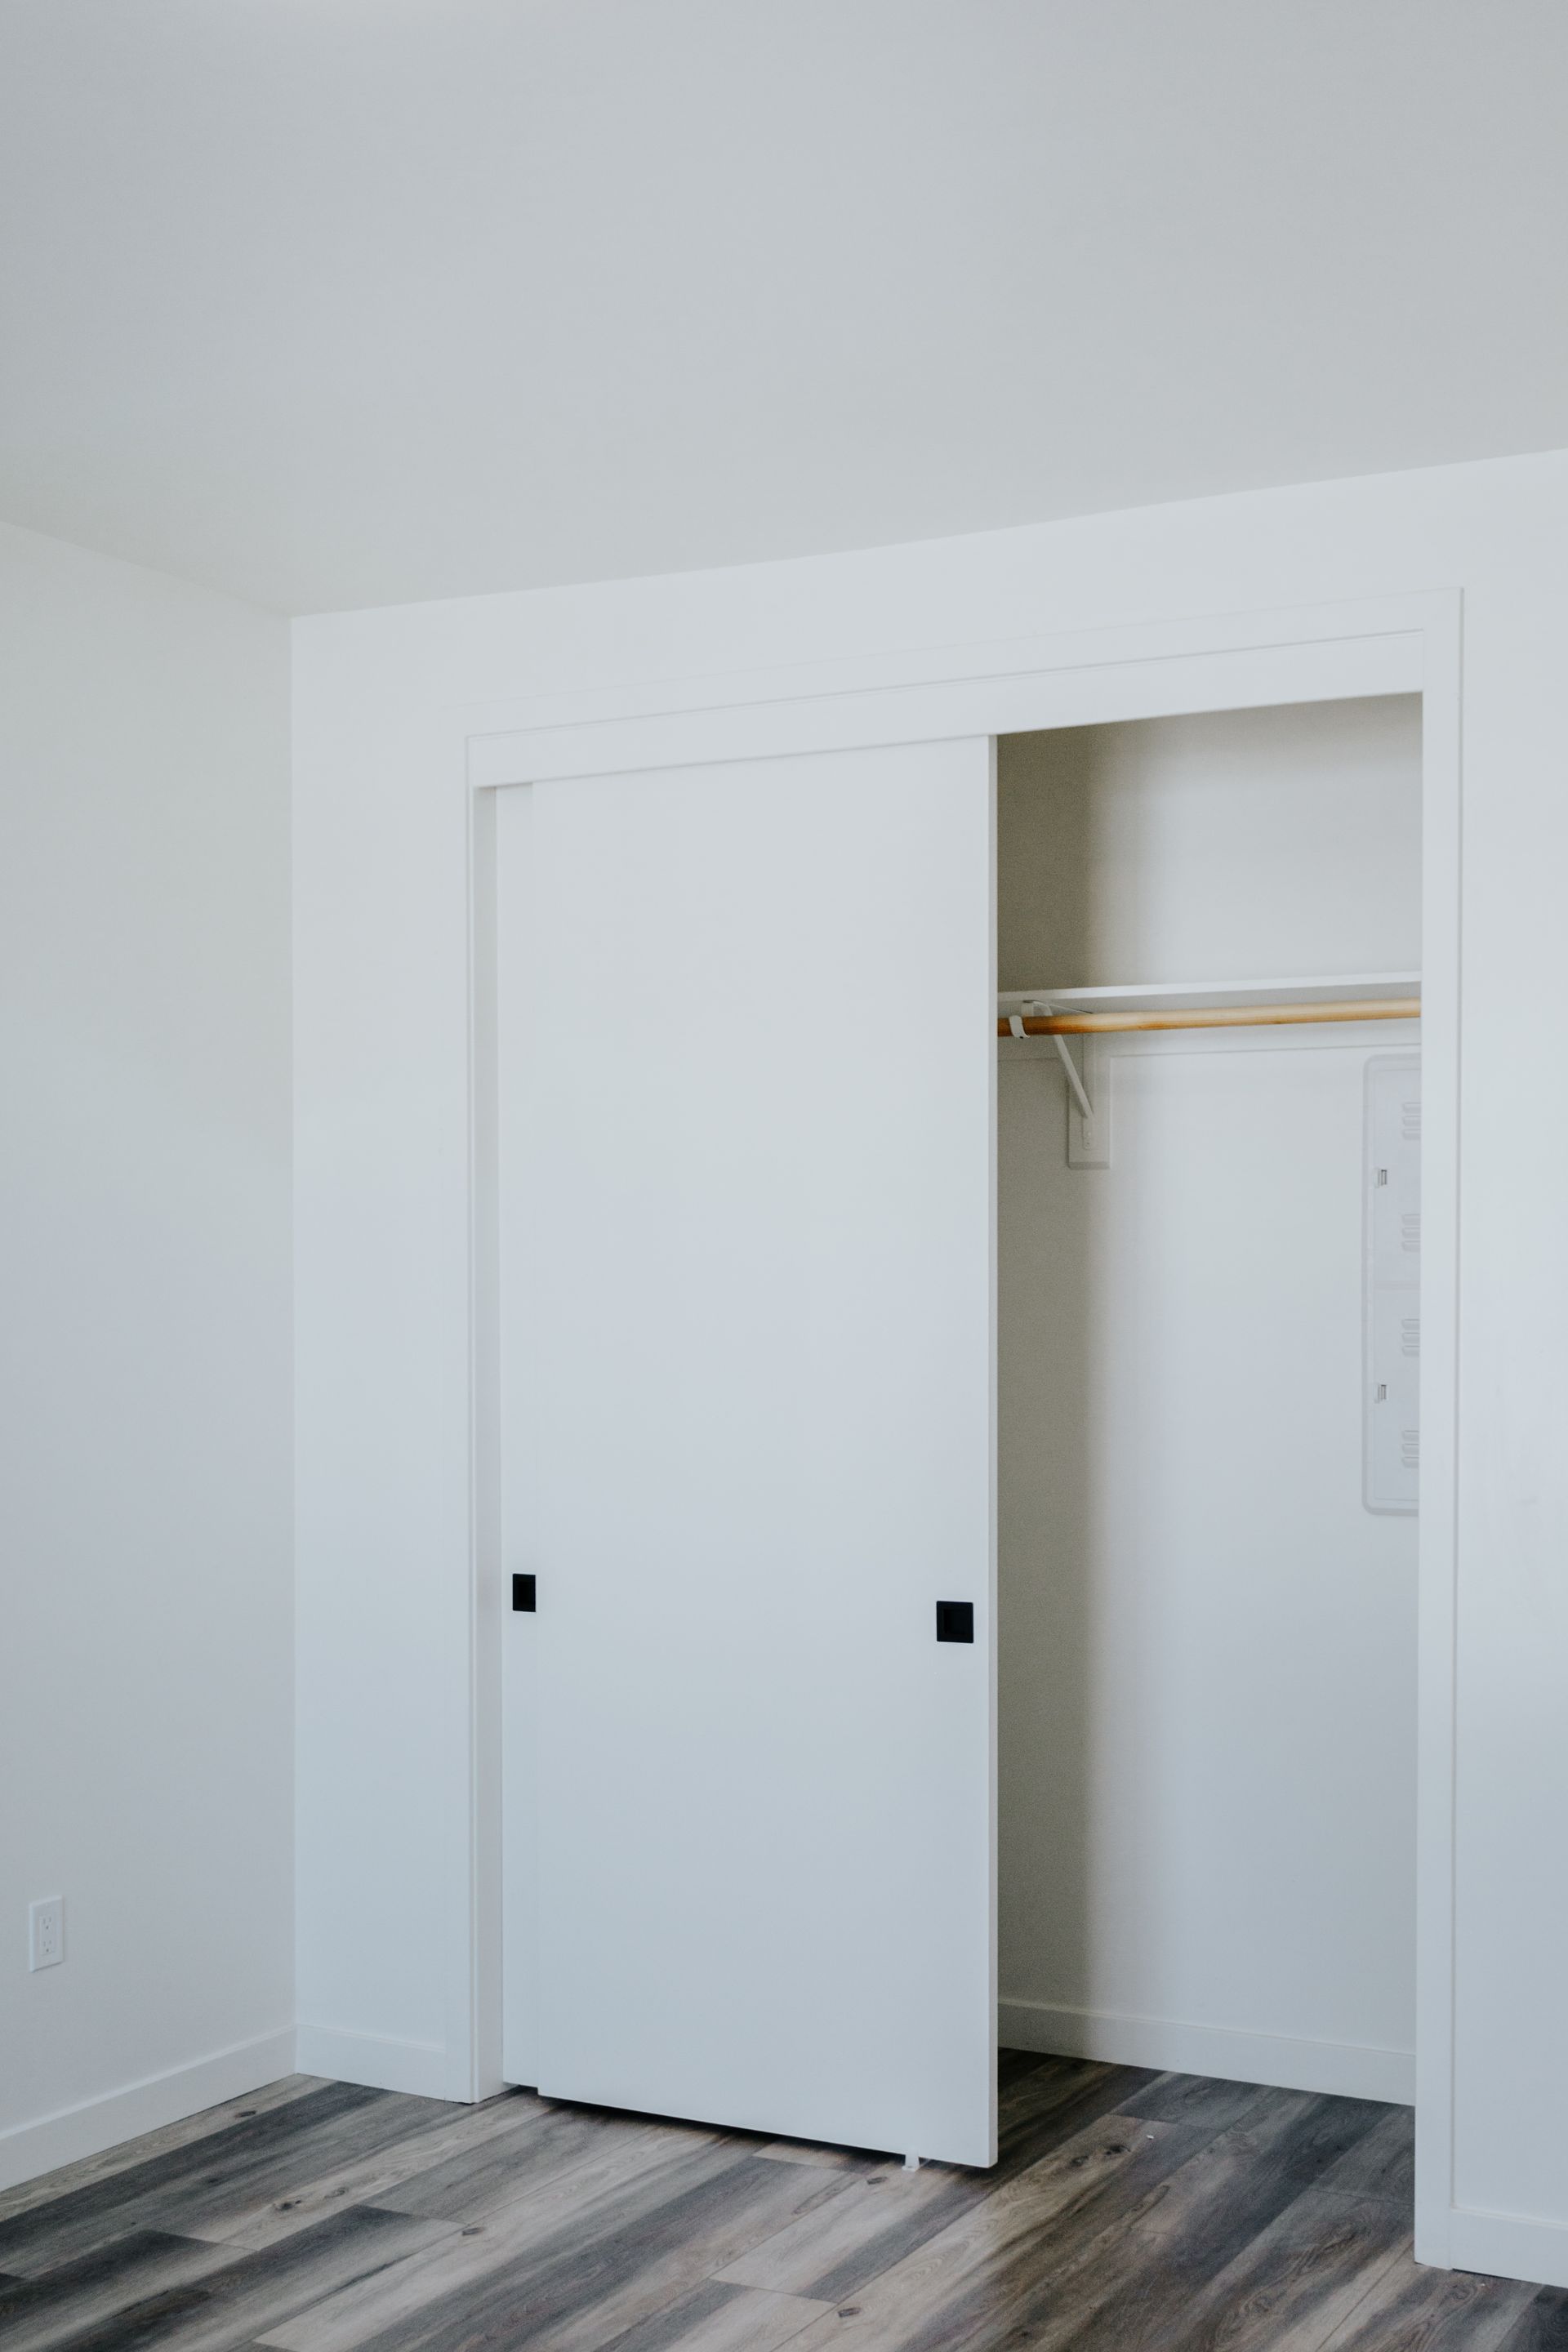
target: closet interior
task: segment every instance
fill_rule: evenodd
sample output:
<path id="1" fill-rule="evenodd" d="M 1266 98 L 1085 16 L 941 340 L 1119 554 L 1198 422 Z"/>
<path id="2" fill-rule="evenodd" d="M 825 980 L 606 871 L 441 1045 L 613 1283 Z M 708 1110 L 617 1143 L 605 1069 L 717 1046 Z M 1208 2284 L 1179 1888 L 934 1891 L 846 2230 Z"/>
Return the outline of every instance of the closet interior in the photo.
<path id="1" fill-rule="evenodd" d="M 998 750 L 998 1039 L 1000 2040 L 1015 2046 L 1394 2101 L 1414 2096 L 1417 1358 L 1419 1347 L 1420 698 L 1405 696 L 1172 718 L 1002 738 Z"/>

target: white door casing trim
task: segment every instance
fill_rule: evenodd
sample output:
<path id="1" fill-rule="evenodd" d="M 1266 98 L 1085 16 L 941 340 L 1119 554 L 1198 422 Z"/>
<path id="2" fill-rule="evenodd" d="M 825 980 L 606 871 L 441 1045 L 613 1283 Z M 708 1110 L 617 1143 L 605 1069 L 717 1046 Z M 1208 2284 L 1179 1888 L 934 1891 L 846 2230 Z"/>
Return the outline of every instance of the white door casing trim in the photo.
<path id="1" fill-rule="evenodd" d="M 1444 2267 L 1454 2260 L 1454 1806 L 1458 1256 L 1462 595 L 1442 589 L 1385 599 L 1165 621 L 1036 639 L 894 652 L 871 659 L 468 705 L 452 716 L 452 768 L 461 774 L 469 872 L 471 1496 L 468 1719 L 462 1729 L 448 2002 L 453 2098 L 485 2096 L 500 2085 L 500 1639 L 502 1601 L 495 1473 L 494 791 L 513 783 L 828 750 L 1415 691 L 1423 694 L 1423 1380 L 1417 1743 L 1416 2255 Z"/>

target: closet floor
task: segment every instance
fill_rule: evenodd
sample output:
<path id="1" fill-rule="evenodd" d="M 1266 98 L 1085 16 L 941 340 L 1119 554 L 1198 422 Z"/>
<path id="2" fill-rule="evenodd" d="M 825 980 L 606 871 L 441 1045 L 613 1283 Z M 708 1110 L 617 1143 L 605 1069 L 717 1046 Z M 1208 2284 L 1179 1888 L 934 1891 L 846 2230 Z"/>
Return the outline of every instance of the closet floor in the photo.
<path id="1" fill-rule="evenodd" d="M 690 2126 L 509 2093 L 474 2109 L 298 2076 L 0 2196 L 0 2341 L 8 2352 L 219 2352 L 264 2346 L 288 2352 L 767 2352 L 787 2344 L 797 2352 L 956 2352 L 999 2346 L 1152 2352 L 1539 2352 L 1568 2342 L 1568 2292 L 1416 2268 L 1410 2255 L 1411 2116 L 1404 2108 L 1004 2052 L 1000 2164 L 987 2175 L 932 2165 L 910 2174 L 884 2156 Z"/>

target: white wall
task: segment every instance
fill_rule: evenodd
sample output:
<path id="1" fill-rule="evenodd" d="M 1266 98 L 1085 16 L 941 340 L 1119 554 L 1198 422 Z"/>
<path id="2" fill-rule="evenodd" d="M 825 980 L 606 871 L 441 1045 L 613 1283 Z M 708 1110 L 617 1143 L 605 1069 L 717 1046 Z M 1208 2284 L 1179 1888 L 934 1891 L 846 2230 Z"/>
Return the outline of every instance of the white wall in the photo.
<path id="1" fill-rule="evenodd" d="M 998 984 L 1001 989 L 1363 973 L 1420 967 L 1421 709 L 1418 697 L 1392 696 L 1171 718 L 1002 738 L 998 764 Z"/>
<path id="2" fill-rule="evenodd" d="M 1000 1977 L 1004 2042 L 1358 2095 L 1414 2096 L 1416 1549 L 1415 1519 L 1369 1515 L 1362 1505 L 1363 1078 L 1368 1056 L 1415 1041 L 1414 1024 L 1108 1039 L 1098 1076 L 1113 1131 L 1110 1169 L 1068 1168 L 1064 1077 L 1048 1042 L 999 1045 Z M 1420 967 L 1421 715 L 1415 697 L 1193 716 L 1003 739 L 998 760 L 999 964 L 1006 988 L 1407 971 Z"/>
<path id="3" fill-rule="evenodd" d="M 171 580 L 8 528 L 0 530 L 0 1090 L 5 1637 L 0 1643 L 0 2179 L 21 2178 L 289 2070 L 291 2060 L 291 1692 L 288 640 L 282 622 Z M 58 1893 L 67 1901 L 64 1965 L 27 1972 L 27 1903 Z"/>
<path id="4" fill-rule="evenodd" d="M 1558 1956 L 1568 1940 L 1568 1881 L 1556 1865 L 1568 1801 L 1568 1462 L 1562 1336 L 1568 1299 L 1560 1202 L 1568 1101 L 1558 970 L 1568 837 L 1568 719 L 1560 682 L 1568 626 L 1568 457 L 1557 455 L 1134 510 L 1039 528 L 744 570 L 317 618 L 296 625 L 296 1027 L 301 2011 L 372 2078 L 473 2086 L 473 1687 L 469 1630 L 468 1005 L 463 727 L 481 728 L 489 698 L 751 671 L 878 653 L 1457 588 L 1464 599 L 1464 898 L 1457 1837 L 1457 2214 L 1491 2264 L 1568 2283 L 1568 2144 L 1555 2120 L 1568 2092 L 1568 2017 Z"/>

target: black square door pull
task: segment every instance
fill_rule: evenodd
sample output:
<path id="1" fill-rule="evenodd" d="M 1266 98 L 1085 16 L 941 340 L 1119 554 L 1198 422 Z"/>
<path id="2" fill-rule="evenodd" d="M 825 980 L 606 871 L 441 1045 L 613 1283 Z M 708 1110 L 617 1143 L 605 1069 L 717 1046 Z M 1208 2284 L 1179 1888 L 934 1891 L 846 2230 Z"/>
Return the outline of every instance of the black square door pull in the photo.
<path id="1" fill-rule="evenodd" d="M 536 1579 L 533 1573 L 517 1573 L 512 1576 L 512 1610 L 517 1612 L 536 1613 Z"/>
<path id="2" fill-rule="evenodd" d="M 936 1637 L 939 1642 L 973 1643 L 974 1639 L 973 1620 L 973 1604 L 970 1602 L 939 1601 L 936 1604 Z"/>

